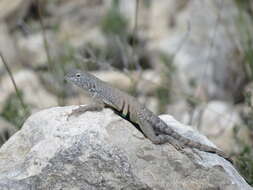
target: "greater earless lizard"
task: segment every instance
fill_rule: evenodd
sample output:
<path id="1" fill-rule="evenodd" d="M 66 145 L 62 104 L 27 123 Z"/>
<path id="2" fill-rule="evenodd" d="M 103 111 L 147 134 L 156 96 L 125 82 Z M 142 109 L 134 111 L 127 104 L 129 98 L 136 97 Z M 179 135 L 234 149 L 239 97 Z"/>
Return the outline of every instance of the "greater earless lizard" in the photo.
<path id="1" fill-rule="evenodd" d="M 143 134 L 150 140 L 155 144 L 160 144 L 169 143 L 179 150 L 186 146 L 198 149 L 205 152 L 214 153 L 230 161 L 232 160 L 222 151 L 214 147 L 203 144 L 192 140 L 181 135 L 168 125 L 162 120 L 143 105 L 138 102 L 137 99 L 122 91 L 99 79 L 93 75 L 89 73 L 78 70 L 71 70 L 65 77 L 66 80 L 73 83 L 87 92 L 95 101 L 95 103 L 85 106 L 81 106 L 73 111 L 70 115 L 71 115 L 87 111 L 91 111 L 100 110 L 104 107 L 108 107 L 114 110 L 122 116 L 126 118 L 131 122 L 137 125 Z"/>

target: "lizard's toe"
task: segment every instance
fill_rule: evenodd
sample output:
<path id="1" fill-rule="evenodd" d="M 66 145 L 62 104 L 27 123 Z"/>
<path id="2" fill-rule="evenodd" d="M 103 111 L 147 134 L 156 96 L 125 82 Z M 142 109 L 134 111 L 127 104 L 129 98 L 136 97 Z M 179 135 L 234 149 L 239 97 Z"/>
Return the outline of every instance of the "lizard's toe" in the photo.
<path id="1" fill-rule="evenodd" d="M 183 150 L 184 148 L 183 144 L 182 146 L 181 143 L 177 143 L 179 142 L 172 144 L 176 150 L 177 149 L 179 151 Z"/>

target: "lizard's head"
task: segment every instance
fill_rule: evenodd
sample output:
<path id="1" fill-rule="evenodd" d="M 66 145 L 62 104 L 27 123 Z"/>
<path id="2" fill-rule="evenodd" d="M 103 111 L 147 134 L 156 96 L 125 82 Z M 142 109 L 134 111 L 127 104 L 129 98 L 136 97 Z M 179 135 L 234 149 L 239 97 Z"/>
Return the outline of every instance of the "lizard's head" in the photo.
<path id="1" fill-rule="evenodd" d="M 73 83 L 78 86 L 82 88 L 89 89 L 89 85 L 92 77 L 89 73 L 80 71 L 75 69 L 76 70 L 72 70 L 67 73 L 64 78 L 68 81 Z"/>

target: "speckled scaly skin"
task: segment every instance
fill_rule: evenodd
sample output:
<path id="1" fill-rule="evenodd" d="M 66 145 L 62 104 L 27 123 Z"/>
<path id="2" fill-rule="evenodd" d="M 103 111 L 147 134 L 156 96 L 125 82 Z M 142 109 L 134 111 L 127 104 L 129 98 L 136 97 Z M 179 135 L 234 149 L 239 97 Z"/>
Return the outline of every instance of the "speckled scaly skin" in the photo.
<path id="1" fill-rule="evenodd" d="M 81 112 L 91 110 L 97 110 L 101 109 L 105 106 L 110 108 L 116 111 L 123 116 L 133 123 L 137 124 L 143 134 L 155 144 L 169 143 L 178 149 L 180 149 L 186 146 L 198 149 L 207 152 L 214 153 L 230 161 L 232 160 L 228 157 L 225 153 L 218 149 L 213 147 L 196 142 L 183 136 L 178 133 L 143 105 L 138 102 L 137 99 L 122 91 L 101 80 L 89 73 L 78 70 L 71 70 L 65 77 L 66 80 L 71 82 L 88 92 L 88 94 L 96 100 L 99 103 L 85 107 L 79 108 L 77 110 L 73 110 L 73 112 Z"/>

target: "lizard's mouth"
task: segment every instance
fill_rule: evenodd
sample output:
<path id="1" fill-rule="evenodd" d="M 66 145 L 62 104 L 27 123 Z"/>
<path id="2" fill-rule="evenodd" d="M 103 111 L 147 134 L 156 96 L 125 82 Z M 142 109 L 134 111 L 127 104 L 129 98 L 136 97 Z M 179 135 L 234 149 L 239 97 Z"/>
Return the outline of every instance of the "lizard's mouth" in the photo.
<path id="1" fill-rule="evenodd" d="M 69 81 L 69 78 L 66 74 L 64 77 L 64 81 Z"/>
<path id="2" fill-rule="evenodd" d="M 64 76 L 64 80 L 68 80 L 69 76 L 67 74 Z"/>
<path id="3" fill-rule="evenodd" d="M 67 73 L 66 75 L 65 73 L 64 80 L 69 81 L 73 81 L 74 78 L 73 75 L 72 75 L 69 73 Z"/>

